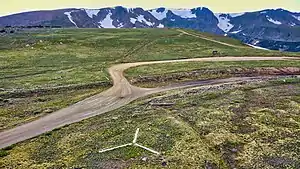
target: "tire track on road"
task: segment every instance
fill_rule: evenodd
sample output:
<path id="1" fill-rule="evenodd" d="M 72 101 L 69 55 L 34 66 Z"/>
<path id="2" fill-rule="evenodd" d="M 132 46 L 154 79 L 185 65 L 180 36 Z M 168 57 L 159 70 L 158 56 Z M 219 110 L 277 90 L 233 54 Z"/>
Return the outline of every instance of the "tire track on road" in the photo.
<path id="1" fill-rule="evenodd" d="M 203 62 L 208 61 L 212 62 L 223 61 L 241 61 L 284 60 L 290 60 L 298 58 L 286 57 L 217 57 L 211 58 L 200 58 L 177 60 L 158 61 L 146 62 L 127 63 L 115 65 L 108 69 L 110 75 L 113 81 L 113 87 L 101 93 L 79 102 L 71 106 L 52 113 L 48 115 L 29 123 L 4 131 L 0 133 L 0 149 L 34 137 L 39 135 L 67 125 L 117 109 L 139 98 L 152 94 L 171 90 L 196 86 L 238 82 L 247 80 L 258 79 L 262 77 L 242 77 L 223 79 L 219 79 L 195 82 L 193 83 L 185 83 L 155 88 L 141 88 L 131 85 L 125 77 L 124 78 L 123 72 L 127 69 L 138 66 L 144 65 L 177 62 Z M 267 76 L 261 79 L 269 79 Z"/>

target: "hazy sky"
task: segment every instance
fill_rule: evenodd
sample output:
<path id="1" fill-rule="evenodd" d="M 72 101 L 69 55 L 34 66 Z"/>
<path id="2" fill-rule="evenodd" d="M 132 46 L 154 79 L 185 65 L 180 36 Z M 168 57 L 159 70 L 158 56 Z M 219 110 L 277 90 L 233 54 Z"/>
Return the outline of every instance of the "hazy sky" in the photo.
<path id="1" fill-rule="evenodd" d="M 98 8 L 115 6 L 138 7 L 142 7 L 147 9 L 151 8 L 162 7 L 160 6 L 171 8 L 191 8 L 201 6 L 207 7 L 215 12 L 235 12 L 252 11 L 269 8 L 282 8 L 296 12 L 300 12 L 300 0 L 5 0 L 5 2 L 2 2 L 0 8 L 0 16 L 9 14 L 26 11 L 48 9 L 53 9 L 74 7 L 81 8 Z"/>

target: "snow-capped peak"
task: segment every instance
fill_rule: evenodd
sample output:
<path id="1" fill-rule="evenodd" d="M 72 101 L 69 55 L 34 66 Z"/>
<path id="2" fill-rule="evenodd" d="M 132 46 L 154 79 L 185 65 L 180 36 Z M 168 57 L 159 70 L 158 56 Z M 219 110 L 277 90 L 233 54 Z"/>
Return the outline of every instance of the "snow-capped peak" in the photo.
<path id="1" fill-rule="evenodd" d="M 167 17 L 167 13 L 170 11 L 171 12 L 175 15 L 179 16 L 179 17 L 187 19 L 190 18 L 195 18 L 197 17 L 195 13 L 190 9 L 168 9 L 162 8 L 159 8 L 150 10 L 149 11 L 156 19 L 161 20 L 162 20 Z M 203 9 L 201 6 L 201 10 Z"/>
<path id="2" fill-rule="evenodd" d="M 135 9 L 133 8 L 124 8 L 126 9 L 129 14 L 131 12 Z"/>
<path id="3" fill-rule="evenodd" d="M 153 9 L 148 11 L 157 19 L 160 20 L 162 20 L 167 17 L 168 10 L 161 8 L 157 8 L 159 9 Z"/>
<path id="4" fill-rule="evenodd" d="M 197 17 L 195 13 L 191 12 L 193 11 L 189 9 L 170 9 L 171 12 L 176 15 L 182 18 L 186 18 L 184 19 L 191 18 L 195 18 Z"/>
<path id="5" fill-rule="evenodd" d="M 98 9 L 84 9 L 87 15 L 91 18 L 94 18 L 92 17 L 97 16 L 97 14 L 101 11 Z"/>
<path id="6" fill-rule="evenodd" d="M 245 14 L 246 13 L 230 13 L 229 15 L 234 18 L 235 17 L 241 16 Z"/>

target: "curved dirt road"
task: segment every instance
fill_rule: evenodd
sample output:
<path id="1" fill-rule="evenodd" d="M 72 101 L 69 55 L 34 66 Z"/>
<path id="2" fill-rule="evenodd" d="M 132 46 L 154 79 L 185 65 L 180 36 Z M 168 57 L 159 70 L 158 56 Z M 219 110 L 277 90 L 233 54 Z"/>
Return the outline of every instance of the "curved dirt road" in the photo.
<path id="1" fill-rule="evenodd" d="M 256 77 L 243 77 L 235 78 L 200 81 L 196 83 L 186 83 L 157 88 L 141 88 L 131 85 L 123 75 L 123 71 L 129 68 L 142 65 L 162 63 L 195 61 L 230 61 L 273 60 L 288 60 L 296 58 L 282 57 L 219 57 L 215 58 L 201 58 L 178 60 L 159 61 L 147 62 L 128 63 L 116 65 L 109 68 L 109 72 L 113 81 L 113 87 L 101 93 L 86 99 L 71 106 L 48 115 L 34 121 L 0 133 L 0 149 L 25 140 L 39 135 L 46 132 L 53 130 L 53 129 L 62 127 L 68 124 L 74 123 L 100 114 L 114 110 L 123 106 L 138 98 L 151 94 L 170 90 L 194 86 L 205 85 L 209 85 L 223 83 L 230 83 L 248 80 L 259 79 Z"/>

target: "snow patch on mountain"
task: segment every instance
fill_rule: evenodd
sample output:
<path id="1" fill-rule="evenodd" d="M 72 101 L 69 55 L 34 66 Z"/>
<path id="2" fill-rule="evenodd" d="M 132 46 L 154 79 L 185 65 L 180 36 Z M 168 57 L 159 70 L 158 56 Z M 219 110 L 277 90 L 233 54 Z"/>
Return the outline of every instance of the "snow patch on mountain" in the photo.
<path id="1" fill-rule="evenodd" d="M 121 28 L 125 25 L 123 23 L 119 23 L 117 28 Z"/>
<path id="2" fill-rule="evenodd" d="M 253 45 L 255 45 L 259 43 L 261 41 L 255 40 L 257 41 L 254 41 Z"/>
<path id="3" fill-rule="evenodd" d="M 161 20 L 162 20 L 167 17 L 167 14 L 168 10 L 165 10 L 162 12 L 159 11 L 158 13 L 158 9 L 152 9 L 154 10 L 149 10 L 149 11 L 156 19 Z"/>
<path id="4" fill-rule="evenodd" d="M 234 18 L 235 17 L 241 16 L 245 14 L 246 13 L 230 13 L 229 15 Z"/>
<path id="5" fill-rule="evenodd" d="M 147 24 L 149 26 L 153 26 L 155 23 L 150 22 L 145 19 L 144 15 L 139 15 L 137 19 L 139 22 Z"/>
<path id="6" fill-rule="evenodd" d="M 170 11 L 174 14 L 182 18 L 186 18 L 184 19 L 191 18 L 195 18 L 197 17 L 196 14 L 195 14 L 189 9 L 171 9 Z"/>
<path id="7" fill-rule="evenodd" d="M 125 8 L 127 11 L 129 13 L 133 11 L 133 8 Z"/>
<path id="8" fill-rule="evenodd" d="M 160 24 L 156 27 L 159 28 L 164 28 L 164 25 Z"/>
<path id="9" fill-rule="evenodd" d="M 240 30 L 231 32 L 229 33 L 236 34 L 242 31 L 243 30 Z"/>
<path id="10" fill-rule="evenodd" d="M 228 32 L 235 26 L 230 23 L 230 18 L 229 20 L 228 15 L 223 14 L 215 13 L 216 19 L 217 17 L 219 24 L 218 22 L 218 27 L 225 32 Z"/>
<path id="11" fill-rule="evenodd" d="M 145 24 L 149 26 L 153 26 L 156 24 L 154 23 L 153 23 L 145 19 L 144 15 L 140 15 L 136 18 L 130 18 L 130 22 L 134 24 L 138 21 Z"/>
<path id="12" fill-rule="evenodd" d="M 268 21 L 277 25 L 281 25 L 282 23 L 280 21 L 274 20 L 267 15 L 266 17 Z"/>
<path id="13" fill-rule="evenodd" d="M 72 11 L 70 12 L 65 12 L 64 14 L 67 16 L 71 23 L 72 23 L 77 27 L 78 27 L 76 23 L 74 22 L 71 15 Z"/>
<path id="14" fill-rule="evenodd" d="M 105 18 L 101 21 L 99 23 L 102 28 L 116 28 L 113 24 L 113 20 L 111 19 L 112 13 L 111 12 L 107 14 Z"/>
<path id="15" fill-rule="evenodd" d="M 92 17 L 97 16 L 97 14 L 101 11 L 98 9 L 84 9 L 87 15 L 91 18 L 94 18 Z"/>
<path id="16" fill-rule="evenodd" d="M 294 18 L 300 21 L 300 16 L 291 15 L 294 17 Z"/>
<path id="17" fill-rule="evenodd" d="M 134 24 L 136 23 L 137 19 L 134 18 L 130 18 L 130 22 Z"/>
<path id="18" fill-rule="evenodd" d="M 247 44 L 248 46 L 258 49 L 265 50 L 269 50 L 269 49 L 257 46 L 249 44 Z"/>

